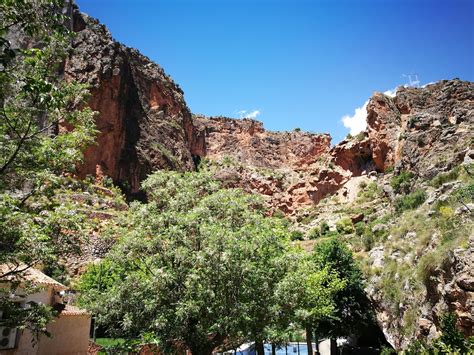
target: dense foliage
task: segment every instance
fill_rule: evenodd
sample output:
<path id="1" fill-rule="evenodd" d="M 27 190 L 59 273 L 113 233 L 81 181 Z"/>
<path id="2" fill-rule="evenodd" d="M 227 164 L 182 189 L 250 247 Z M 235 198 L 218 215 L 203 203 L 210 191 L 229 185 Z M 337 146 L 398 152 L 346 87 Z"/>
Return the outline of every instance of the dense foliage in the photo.
<path id="1" fill-rule="evenodd" d="M 351 252 L 342 242 L 337 239 L 329 239 L 317 245 L 314 250 L 312 256 L 319 268 L 327 267 L 332 272 L 337 274 L 340 279 L 344 283 L 344 287 L 338 290 L 333 297 L 335 307 L 335 311 L 332 317 L 321 320 L 318 325 L 317 332 L 320 337 L 330 337 L 347 336 L 356 334 L 367 325 L 371 323 L 372 319 L 371 309 L 363 289 L 362 274 L 359 268 L 356 264 Z"/>
<path id="2" fill-rule="evenodd" d="M 262 337 L 265 318 L 270 315 L 272 290 L 284 271 L 285 263 L 280 261 L 284 254 L 287 236 L 280 220 L 264 217 L 259 199 L 236 190 L 223 190 L 205 173 L 188 173 L 156 172 L 142 185 L 148 193 L 149 202 L 145 204 L 136 203 L 132 206 L 129 217 L 123 224 L 121 239 L 107 259 L 98 266 L 93 266 L 83 279 L 82 286 L 84 293 L 83 302 L 98 314 L 98 322 L 108 325 L 110 333 L 116 336 L 134 338 L 151 332 L 164 350 L 183 343 L 196 354 L 207 353 L 228 339 L 237 339 L 249 331 L 256 337 Z M 250 321 L 260 319 L 263 324 L 255 326 Z M 102 269 L 102 277 L 97 273 L 98 268 Z"/>
<path id="3" fill-rule="evenodd" d="M 337 308 L 344 306 L 333 298 L 347 287 L 354 287 L 356 272 L 350 254 L 344 249 L 345 264 L 339 268 L 328 261 L 337 262 L 338 254 L 327 260 L 316 255 L 312 256 L 290 245 L 291 234 L 283 220 L 266 216 L 261 200 L 236 189 L 221 189 L 206 170 L 196 173 L 161 172 L 153 173 L 143 184 L 149 202 L 132 204 L 129 214 L 116 228 L 115 233 L 121 237 L 108 257 L 99 264 L 91 266 L 81 280 L 82 303 L 96 314 L 98 322 L 107 328 L 110 335 L 114 337 L 152 339 L 163 349 L 170 352 L 181 346 L 189 348 L 196 354 L 207 354 L 219 346 L 232 348 L 246 341 L 284 343 L 296 329 L 316 329 L 318 323 L 346 312 Z"/>
<path id="4" fill-rule="evenodd" d="M 67 204 L 61 204 L 52 198 L 63 180 L 63 174 L 74 170 L 76 164 L 81 158 L 81 151 L 93 141 L 95 133 L 93 115 L 90 109 L 82 107 L 88 92 L 85 87 L 73 82 L 66 82 L 60 74 L 63 61 L 69 50 L 70 34 L 63 24 L 65 18 L 61 15 L 62 1 L 56 0 L 15 1 L 5 0 L 0 3 L 0 226 L 0 264 L 7 265 L 0 273 L 0 282 L 9 284 L 11 288 L 1 288 L 0 301 L 3 312 L 2 324 L 32 329 L 36 333 L 44 330 L 45 325 L 52 315 L 51 310 L 43 305 L 31 303 L 29 308 L 19 309 L 17 303 L 10 301 L 9 294 L 19 285 L 14 282 L 25 269 L 37 264 L 47 264 L 59 256 L 75 251 L 84 219 Z M 16 48 L 9 38 L 15 38 L 17 42 L 30 42 L 23 48 Z M 23 285 L 26 291 L 34 291 Z"/>

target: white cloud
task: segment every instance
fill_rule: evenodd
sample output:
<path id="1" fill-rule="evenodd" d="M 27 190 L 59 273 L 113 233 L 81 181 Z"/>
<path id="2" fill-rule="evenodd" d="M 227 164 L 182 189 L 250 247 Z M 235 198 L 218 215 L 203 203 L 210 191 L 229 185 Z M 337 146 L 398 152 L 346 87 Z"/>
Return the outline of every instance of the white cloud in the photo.
<path id="1" fill-rule="evenodd" d="M 348 115 L 343 116 L 341 119 L 345 127 L 349 129 L 351 135 L 355 135 L 366 129 L 366 120 L 367 114 L 366 110 L 368 102 L 367 100 L 363 106 L 355 109 L 354 115 L 350 116 Z"/>
<path id="2" fill-rule="evenodd" d="M 390 97 L 392 98 L 396 96 L 397 89 L 396 88 L 394 89 L 388 90 L 384 92 L 385 95 Z"/>
<path id="3" fill-rule="evenodd" d="M 239 116 L 241 118 L 246 118 L 255 119 L 259 116 L 261 112 L 258 110 L 249 111 L 245 110 L 241 110 L 236 112 Z"/>
<path id="4" fill-rule="evenodd" d="M 421 88 L 425 88 L 427 86 L 436 83 L 434 82 L 431 82 L 427 83 L 421 86 Z"/>
<path id="5" fill-rule="evenodd" d="M 254 119 L 258 116 L 260 115 L 260 111 L 259 110 L 255 110 L 250 112 L 244 117 L 246 118 L 250 118 Z"/>

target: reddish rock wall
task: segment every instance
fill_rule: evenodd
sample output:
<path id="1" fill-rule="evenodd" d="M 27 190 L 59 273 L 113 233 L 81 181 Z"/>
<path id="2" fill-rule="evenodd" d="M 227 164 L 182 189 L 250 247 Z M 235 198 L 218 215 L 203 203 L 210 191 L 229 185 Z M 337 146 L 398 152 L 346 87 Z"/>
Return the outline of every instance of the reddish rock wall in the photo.
<path id="1" fill-rule="evenodd" d="M 78 169 L 78 175 L 82 177 L 99 171 L 111 177 L 130 195 L 138 193 L 141 181 L 153 170 L 162 169 L 193 170 L 192 150 L 202 154 L 203 144 L 195 132 L 190 112 L 185 103 L 182 90 L 164 73 L 163 69 L 135 50 L 126 47 L 113 40 L 107 29 L 95 20 L 73 9 L 73 28 L 77 33 L 73 43 L 74 52 L 65 65 L 65 77 L 90 85 L 92 94 L 89 104 L 93 110 L 98 111 L 96 121 L 99 132 L 96 145 L 88 148 L 85 153 L 85 161 Z"/>
<path id="2" fill-rule="evenodd" d="M 474 83 L 456 79 L 441 81 L 422 88 L 398 88 L 396 96 L 392 98 L 380 93 L 374 94 L 367 107 L 367 132 L 372 150 L 373 160 L 378 171 L 382 172 L 389 167 L 393 167 L 398 170 L 411 170 L 425 178 L 429 178 L 460 163 L 465 155 L 465 151 L 474 135 Z"/>
<path id="3" fill-rule="evenodd" d="M 78 33 L 73 43 L 75 50 L 65 65 L 65 76 L 90 85 L 92 96 L 88 104 L 99 113 L 96 120 L 99 133 L 96 145 L 87 149 L 84 162 L 77 170 L 81 177 L 97 173 L 110 176 L 130 195 L 139 194 L 140 182 L 155 169 L 192 170 L 203 156 L 218 162 L 229 157 L 238 165 L 217 174 L 229 186 L 237 186 L 266 196 L 270 206 L 290 214 L 299 208 L 317 203 L 327 195 L 336 192 L 350 177 L 362 175 L 374 170 L 381 172 L 388 168 L 412 170 L 421 175 L 429 177 L 458 163 L 465 153 L 466 143 L 473 135 L 474 90 L 473 83 L 458 80 L 444 81 L 422 88 L 399 88 L 394 99 L 378 92 L 371 98 L 367 107 L 367 130 L 364 137 L 343 141 L 331 149 L 329 135 L 296 131 L 288 132 L 271 132 L 264 129 L 262 123 L 254 120 L 196 116 L 192 117 L 183 97 L 183 92 L 160 67 L 138 52 L 114 41 L 107 29 L 97 21 L 73 9 L 73 29 Z"/>

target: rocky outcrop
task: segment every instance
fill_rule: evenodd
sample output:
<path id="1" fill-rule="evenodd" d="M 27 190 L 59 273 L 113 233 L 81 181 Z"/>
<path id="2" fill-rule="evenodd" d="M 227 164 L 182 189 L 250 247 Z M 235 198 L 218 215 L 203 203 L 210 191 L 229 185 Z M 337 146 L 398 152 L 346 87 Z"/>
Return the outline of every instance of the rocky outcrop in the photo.
<path id="1" fill-rule="evenodd" d="M 376 170 L 376 164 L 374 160 L 373 142 L 367 138 L 360 140 L 356 139 L 352 140 L 345 140 L 334 147 L 331 151 L 331 156 L 334 162 L 344 170 L 350 173 L 351 176 L 359 176 L 370 172 Z"/>
<path id="2" fill-rule="evenodd" d="M 72 28 L 77 33 L 73 43 L 74 51 L 65 64 L 65 77 L 90 85 L 91 90 L 90 107 L 97 112 L 96 122 L 99 132 L 97 144 L 86 149 L 84 162 L 78 169 L 78 173 L 81 177 L 98 172 L 109 176 L 129 194 L 135 194 L 139 192 L 140 183 L 152 170 L 161 169 L 189 170 L 194 168 L 191 148 L 195 148 L 199 151 L 199 137 L 195 134 L 190 112 L 185 103 L 182 90 L 164 73 L 163 69 L 138 52 L 115 41 L 105 27 L 75 8 L 72 14 Z"/>
<path id="3" fill-rule="evenodd" d="M 228 156 L 243 164 L 256 167 L 282 169 L 289 168 L 294 170 L 303 169 L 314 163 L 325 153 L 329 152 L 331 139 L 328 134 L 314 134 L 300 131 L 284 132 L 273 132 L 264 130 L 262 122 L 250 119 L 235 119 L 223 117 L 207 117 L 194 115 L 194 122 L 197 126 L 199 131 L 203 131 L 205 136 L 206 156 L 213 160 Z"/>
<path id="4" fill-rule="evenodd" d="M 328 168 L 325 163 L 330 157 L 330 136 L 326 134 L 314 134 L 297 130 L 290 132 L 273 132 L 265 130 L 261 122 L 249 119 L 235 119 L 223 117 L 207 117 L 195 115 L 193 119 L 198 131 L 204 136 L 206 158 L 220 163 L 215 176 L 229 187 L 240 187 L 247 191 L 261 194 L 266 198 L 272 210 L 280 210 L 287 214 L 292 214 L 295 210 L 304 206 L 310 206 L 316 203 L 326 195 L 337 190 L 344 179 L 344 174 L 337 172 L 335 168 Z"/>
<path id="5" fill-rule="evenodd" d="M 228 185 L 265 195 L 271 208 L 281 210 L 287 214 L 292 214 L 298 209 L 316 204 L 327 195 L 337 192 L 350 178 L 394 168 L 398 171 L 410 170 L 422 178 L 429 178 L 461 162 L 473 136 L 474 118 L 473 84 L 458 80 L 444 81 L 421 88 L 398 88 L 395 98 L 376 92 L 367 105 L 367 131 L 354 138 L 343 141 L 330 149 L 330 136 L 297 131 L 289 132 L 270 132 L 265 130 L 261 122 L 248 119 L 241 120 L 222 117 L 193 116 L 193 120 L 202 146 L 198 148 L 202 155 L 214 161 L 230 159 L 239 164 L 239 168 L 232 171 L 228 168 L 216 175 Z M 269 169 L 281 177 L 278 181 L 268 174 Z M 267 174 L 262 174 L 262 169 L 267 169 Z"/>
<path id="6" fill-rule="evenodd" d="M 474 319 L 473 315 L 474 307 L 474 236 L 471 236 L 467 249 L 458 248 L 449 253 L 445 261 L 441 267 L 435 270 L 432 276 L 430 285 L 427 289 L 427 298 L 436 302 L 432 312 L 436 317 L 448 311 L 456 314 L 459 327 L 466 336 L 474 336 Z M 423 332 L 424 330 L 421 326 L 419 331 Z M 434 319 L 435 322 L 439 319 Z"/>
<path id="7" fill-rule="evenodd" d="M 313 205 L 329 194 L 336 192 L 352 177 L 367 174 L 373 171 L 383 172 L 390 167 L 415 171 L 418 175 L 429 177 L 458 163 L 465 156 L 466 142 L 473 136 L 474 84 L 458 80 L 444 81 L 421 88 L 398 88 L 396 96 L 392 98 L 380 93 L 374 94 L 367 107 L 367 133 L 351 140 L 346 140 L 331 148 L 329 135 L 297 131 L 287 132 L 271 132 L 264 129 L 262 123 L 254 120 L 217 117 L 192 116 L 185 102 L 182 91 L 160 67 L 138 52 L 115 41 L 105 27 L 73 7 L 71 28 L 77 33 L 73 43 L 74 51 L 65 64 L 65 77 L 90 85 L 92 94 L 88 104 L 98 113 L 96 120 L 99 132 L 96 145 L 86 149 L 84 162 L 78 169 L 78 175 L 109 175 L 130 197 L 139 193 L 140 183 L 152 171 L 158 169 L 192 170 L 202 157 L 217 161 L 228 157 L 239 164 L 239 170 L 219 173 L 221 178 L 233 176 L 226 185 L 239 187 L 268 196 L 270 206 L 290 214 L 300 207 Z"/>
<path id="8" fill-rule="evenodd" d="M 440 334 L 439 328 L 441 317 L 450 311 L 456 315 L 458 328 L 467 336 L 473 336 L 474 322 L 473 316 L 474 304 L 474 270 L 473 266 L 474 254 L 474 240 L 472 236 L 469 241 L 469 245 L 466 249 L 459 248 L 449 252 L 442 264 L 432 270 L 426 279 L 424 287 L 418 295 L 410 285 L 406 284 L 403 291 L 405 295 L 398 314 L 392 311 L 388 303 L 373 285 L 378 283 L 377 276 L 373 276 L 368 282 L 367 293 L 377 312 L 377 319 L 388 341 L 397 349 L 404 349 L 415 339 L 423 339 L 429 341 L 436 339 Z M 380 269 L 384 267 L 385 254 L 383 245 L 372 249 L 369 253 L 369 259 L 373 267 Z M 411 334 L 403 330 L 407 328 L 405 313 L 409 310 L 408 304 L 416 304 L 419 311 L 411 326 L 414 330 Z"/>
<path id="9" fill-rule="evenodd" d="M 382 172 L 389 167 L 393 167 L 397 170 L 410 170 L 425 178 L 431 178 L 441 171 L 448 170 L 461 162 L 474 134 L 474 83 L 456 79 L 442 81 L 419 88 L 401 87 L 397 89 L 396 96 L 392 98 L 377 92 L 371 99 L 367 107 L 367 131 L 372 149 L 373 160 L 378 171 Z"/>

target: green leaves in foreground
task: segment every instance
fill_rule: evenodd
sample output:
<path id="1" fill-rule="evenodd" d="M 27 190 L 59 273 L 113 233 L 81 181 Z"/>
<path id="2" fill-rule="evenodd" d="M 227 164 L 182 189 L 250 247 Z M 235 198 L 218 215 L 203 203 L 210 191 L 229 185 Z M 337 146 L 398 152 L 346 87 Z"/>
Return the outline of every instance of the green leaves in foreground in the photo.
<path id="1" fill-rule="evenodd" d="M 151 332 L 159 339 L 162 348 L 169 349 L 177 342 L 183 342 L 197 353 L 207 353 L 228 338 L 239 338 L 251 330 L 251 322 L 259 316 L 269 317 L 275 283 L 284 275 L 284 257 L 287 236 L 280 220 L 265 217 L 262 212 L 262 201 L 238 190 L 220 190 L 207 174 L 159 172 L 151 176 L 143 185 L 149 193 L 150 201 L 147 205 L 134 203 L 120 242 L 108 259 L 99 266 L 93 266 L 84 277 L 81 285 L 84 293 L 83 302 L 98 314 L 98 321 L 107 325 L 114 336 L 135 337 Z M 91 285 L 90 279 L 95 278 L 96 283 Z M 102 267 L 103 273 L 99 275 L 98 268 Z"/>
<path id="2" fill-rule="evenodd" d="M 153 335 L 159 346 L 169 353 L 180 343 L 198 354 L 207 354 L 225 342 L 230 348 L 245 341 L 287 341 L 292 330 L 315 324 L 336 314 L 337 305 L 333 296 L 345 288 L 347 281 L 339 277 L 338 270 L 289 245 L 289 233 L 281 219 L 266 217 L 262 200 L 236 189 L 221 189 L 208 172 L 182 173 L 161 171 L 153 174 L 143 184 L 150 202 L 132 204 L 128 217 L 117 226 L 114 233 L 122 237 L 107 258 L 99 264 L 91 266 L 81 281 L 82 303 L 96 314 L 98 322 L 107 328 L 111 336 L 133 339 Z"/>
<path id="3" fill-rule="evenodd" d="M 73 82 L 66 82 L 59 73 L 70 48 L 70 34 L 64 24 L 62 12 L 63 0 L 3 0 L 0 4 L 0 229 L 0 264 L 10 264 L 12 271 L 0 273 L 0 303 L 4 311 L 2 321 L 13 327 L 28 328 L 36 334 L 44 332 L 45 324 L 53 315 L 50 309 L 37 304 L 22 309 L 9 299 L 10 293 L 15 291 L 11 281 L 18 281 L 24 268 L 50 264 L 59 257 L 78 251 L 78 246 L 84 224 L 83 218 L 70 203 L 58 203 L 57 191 L 64 180 L 64 173 L 74 171 L 76 164 L 82 159 L 82 151 L 94 141 L 95 130 L 92 110 L 84 107 L 88 92 L 86 86 Z M 22 40 L 27 37 L 30 44 L 38 48 L 16 48 L 9 40 L 10 36 Z M 22 286 L 24 292 L 34 292 Z"/>

